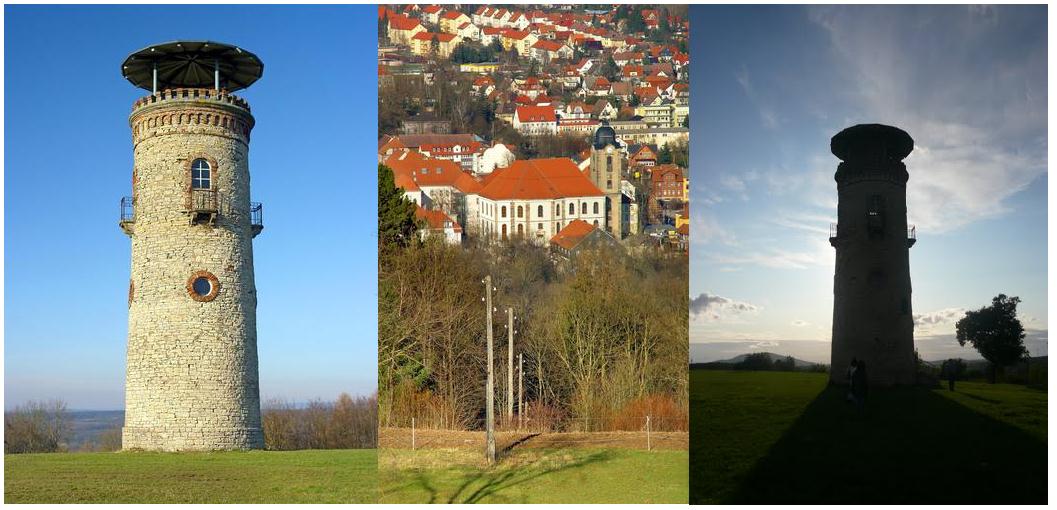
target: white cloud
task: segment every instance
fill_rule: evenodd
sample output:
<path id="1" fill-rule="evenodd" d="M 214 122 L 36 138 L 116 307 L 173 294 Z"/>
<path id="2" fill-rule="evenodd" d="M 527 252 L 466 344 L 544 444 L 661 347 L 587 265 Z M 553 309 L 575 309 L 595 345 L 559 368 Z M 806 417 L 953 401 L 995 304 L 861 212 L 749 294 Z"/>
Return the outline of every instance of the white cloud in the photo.
<path id="1" fill-rule="evenodd" d="M 963 317 L 966 311 L 964 308 L 952 307 L 934 311 L 922 313 L 914 313 L 913 318 L 915 329 L 915 335 L 920 336 L 932 336 L 942 334 L 950 334 L 954 332 L 955 323 Z"/>
<path id="2" fill-rule="evenodd" d="M 793 321 L 792 320 L 791 325 L 795 327 L 804 327 L 810 325 L 810 323 L 806 321 L 798 319 Z"/>
<path id="3" fill-rule="evenodd" d="M 691 299 L 690 306 L 691 317 L 702 318 L 707 322 L 722 322 L 737 321 L 742 316 L 748 314 L 756 314 L 761 310 L 760 306 L 705 292 L 700 294 L 696 297 Z"/>
<path id="4" fill-rule="evenodd" d="M 809 9 L 809 17 L 827 32 L 838 61 L 833 65 L 846 69 L 861 104 L 861 115 L 853 122 L 880 122 L 900 126 L 915 138 L 916 148 L 907 161 L 911 181 L 908 187 L 908 213 L 921 230 L 937 232 L 953 230 L 976 221 L 1008 213 L 1016 204 L 1010 199 L 1046 172 L 1046 49 L 1044 29 L 1041 42 L 1014 31 L 1033 15 L 1031 10 L 1015 9 L 1011 6 L 966 9 L 958 6 L 872 7 L 820 6 Z M 988 61 L 981 61 L 981 54 L 989 55 Z"/>

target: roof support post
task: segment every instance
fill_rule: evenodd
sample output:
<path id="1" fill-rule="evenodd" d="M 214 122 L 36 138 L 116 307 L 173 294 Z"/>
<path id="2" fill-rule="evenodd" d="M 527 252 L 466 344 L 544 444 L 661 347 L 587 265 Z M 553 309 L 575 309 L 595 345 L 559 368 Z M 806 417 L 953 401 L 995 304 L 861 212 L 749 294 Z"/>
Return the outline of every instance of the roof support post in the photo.
<path id="1" fill-rule="evenodd" d="M 157 69 L 157 65 L 156 61 L 153 65 L 152 84 L 152 94 L 157 94 L 158 73 Z"/>

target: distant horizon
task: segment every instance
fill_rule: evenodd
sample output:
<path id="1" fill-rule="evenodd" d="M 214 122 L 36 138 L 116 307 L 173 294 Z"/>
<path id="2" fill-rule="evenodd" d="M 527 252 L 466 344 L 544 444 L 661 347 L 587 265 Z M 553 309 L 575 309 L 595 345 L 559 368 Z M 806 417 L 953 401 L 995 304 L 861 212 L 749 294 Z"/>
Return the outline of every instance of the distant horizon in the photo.
<path id="1" fill-rule="evenodd" d="M 820 364 L 830 364 L 830 340 L 751 339 L 716 341 L 690 341 L 690 363 L 705 363 L 730 359 L 738 355 L 756 352 L 768 352 L 784 356 L 790 356 L 803 361 Z M 932 361 L 953 358 L 958 358 L 970 361 L 985 359 L 969 345 L 959 346 L 953 335 L 937 335 L 915 338 L 915 347 L 920 351 L 923 346 L 927 350 L 920 356 L 926 361 Z M 1025 343 L 1031 357 L 1048 357 L 1047 330 L 1026 329 Z"/>

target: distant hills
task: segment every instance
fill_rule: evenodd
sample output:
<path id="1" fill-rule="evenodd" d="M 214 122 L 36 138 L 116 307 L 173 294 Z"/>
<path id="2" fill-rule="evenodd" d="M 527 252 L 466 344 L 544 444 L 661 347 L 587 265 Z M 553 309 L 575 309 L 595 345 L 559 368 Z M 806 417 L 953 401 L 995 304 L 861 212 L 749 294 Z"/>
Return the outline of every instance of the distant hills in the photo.
<path id="1" fill-rule="evenodd" d="M 87 411 L 75 410 L 69 412 L 72 423 L 73 433 L 69 443 L 72 449 L 78 449 L 88 441 L 94 440 L 98 435 L 110 429 L 123 427 L 124 421 L 124 410 L 110 411 Z"/>
<path id="2" fill-rule="evenodd" d="M 745 354 L 742 354 L 729 359 L 716 361 L 711 363 L 726 364 L 735 364 L 742 363 L 750 356 L 749 352 Z M 767 356 L 772 363 L 779 360 L 783 361 L 787 359 L 789 356 L 768 352 L 762 352 L 760 353 L 751 353 L 754 354 L 762 354 Z M 793 357 L 795 368 L 809 368 L 817 364 L 815 363 L 802 360 Z"/>
<path id="3" fill-rule="evenodd" d="M 741 354 L 728 359 L 701 363 L 691 363 L 690 367 L 696 369 L 705 369 L 728 370 L 732 369 L 753 370 L 804 371 L 818 369 L 824 365 L 799 359 L 791 356 L 768 352 L 756 352 Z M 788 359 L 792 359 L 792 366 L 788 364 Z"/>

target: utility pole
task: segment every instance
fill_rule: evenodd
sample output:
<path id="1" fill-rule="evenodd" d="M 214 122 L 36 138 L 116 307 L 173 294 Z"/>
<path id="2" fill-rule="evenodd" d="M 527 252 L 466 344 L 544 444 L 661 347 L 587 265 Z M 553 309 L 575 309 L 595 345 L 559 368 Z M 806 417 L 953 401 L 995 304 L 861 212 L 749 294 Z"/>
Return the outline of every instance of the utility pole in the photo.
<path id="1" fill-rule="evenodd" d="M 514 349 L 513 345 L 514 333 L 514 317 L 512 307 L 508 307 L 508 356 L 507 379 L 507 415 L 506 424 L 512 424 L 513 418 L 513 399 L 514 395 L 513 386 L 513 371 Z"/>
<path id="2" fill-rule="evenodd" d="M 521 430 L 523 426 L 523 413 L 524 409 L 523 390 L 523 353 L 518 353 L 518 374 L 519 378 L 518 387 L 518 429 Z"/>
<path id="3" fill-rule="evenodd" d="M 494 377 L 493 356 L 492 293 L 493 289 L 491 275 L 487 275 L 484 280 L 486 291 L 486 320 L 487 354 L 486 401 L 486 458 L 488 462 L 494 464 L 496 460 L 496 455 L 494 429 Z"/>

